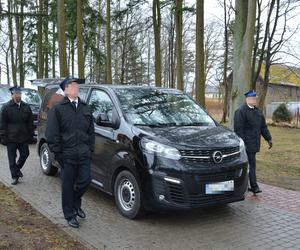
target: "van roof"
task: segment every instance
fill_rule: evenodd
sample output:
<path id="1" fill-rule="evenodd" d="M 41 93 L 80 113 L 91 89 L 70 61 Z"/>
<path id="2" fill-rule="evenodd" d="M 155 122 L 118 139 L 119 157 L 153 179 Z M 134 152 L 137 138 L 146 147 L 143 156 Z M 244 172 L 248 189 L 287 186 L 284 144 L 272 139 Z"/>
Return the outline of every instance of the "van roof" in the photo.
<path id="1" fill-rule="evenodd" d="M 131 88 L 138 89 L 157 89 L 162 91 L 175 92 L 173 93 L 178 93 L 182 92 L 176 89 L 172 89 L 168 88 L 151 86 L 147 85 L 137 85 L 129 84 L 131 85 L 113 84 L 107 84 L 101 83 L 103 84 L 93 83 L 85 83 L 81 85 L 83 86 L 90 87 L 101 87 L 109 89 L 133 89 Z M 36 79 L 30 80 L 32 84 L 33 85 L 46 88 L 46 87 L 59 85 L 64 78 L 47 78 L 45 79 Z"/>

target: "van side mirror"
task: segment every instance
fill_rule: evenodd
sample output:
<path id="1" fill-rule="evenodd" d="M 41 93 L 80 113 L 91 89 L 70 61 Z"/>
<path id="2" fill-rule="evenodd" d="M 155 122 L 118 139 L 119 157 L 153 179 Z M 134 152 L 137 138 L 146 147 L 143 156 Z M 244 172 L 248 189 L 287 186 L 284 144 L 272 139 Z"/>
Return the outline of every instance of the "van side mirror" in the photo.
<path id="1" fill-rule="evenodd" d="M 113 122 L 109 121 L 108 115 L 105 113 L 101 113 L 97 116 L 96 120 L 96 124 L 100 126 L 107 127 L 112 127 L 112 123 Z"/>
<path id="2" fill-rule="evenodd" d="M 106 127 L 110 127 L 114 129 L 117 129 L 119 127 L 120 123 L 120 119 L 115 109 L 116 108 L 113 108 L 112 113 L 111 119 L 109 119 L 109 117 L 107 113 L 101 113 L 97 116 L 96 121 L 95 121 L 98 126 Z"/>

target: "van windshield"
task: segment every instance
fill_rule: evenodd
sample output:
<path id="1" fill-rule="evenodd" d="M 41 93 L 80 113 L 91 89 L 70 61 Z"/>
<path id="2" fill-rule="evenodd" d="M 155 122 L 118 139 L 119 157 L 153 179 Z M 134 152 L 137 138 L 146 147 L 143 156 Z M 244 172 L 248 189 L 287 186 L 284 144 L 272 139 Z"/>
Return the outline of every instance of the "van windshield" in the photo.
<path id="1" fill-rule="evenodd" d="M 195 102 L 185 94 L 179 92 L 177 93 L 173 91 L 152 89 L 134 88 L 129 88 L 127 89 L 116 89 L 114 90 L 119 100 L 126 118 L 131 124 L 143 126 L 216 126 L 216 125 L 212 118 Z"/>
<path id="2" fill-rule="evenodd" d="M 23 89 L 22 92 L 22 100 L 27 103 L 31 105 L 40 105 L 41 101 L 41 99 L 37 91 L 29 89 Z"/>
<path id="3" fill-rule="evenodd" d="M 31 105 L 40 105 L 41 101 L 41 99 L 37 91 L 36 90 L 28 89 L 22 89 L 22 101 L 23 101 Z M 10 100 L 11 100 L 11 94 L 8 88 L 1 88 L 0 91 L 0 102 L 6 102 Z"/>

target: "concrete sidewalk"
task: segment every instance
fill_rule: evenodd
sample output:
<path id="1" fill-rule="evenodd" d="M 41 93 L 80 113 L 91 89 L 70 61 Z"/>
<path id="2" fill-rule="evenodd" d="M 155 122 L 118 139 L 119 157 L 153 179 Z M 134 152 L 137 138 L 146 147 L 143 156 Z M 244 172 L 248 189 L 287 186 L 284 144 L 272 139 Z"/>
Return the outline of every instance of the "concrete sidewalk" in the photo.
<path id="1" fill-rule="evenodd" d="M 10 186 L 11 180 L 7 160 L 6 149 L 0 145 L 0 181 L 4 183 L 30 204 L 50 219 L 61 228 L 92 249 L 167 249 L 263 249 L 300 249 L 300 192 L 292 191 L 263 184 L 261 186 L 263 193 L 256 196 L 249 192 L 245 201 L 235 203 L 224 206 L 200 209 L 179 213 L 172 212 L 164 214 L 150 214 L 139 220 L 135 221 L 126 219 L 119 214 L 112 198 L 93 188 L 89 189 L 83 200 L 83 207 L 87 213 L 87 219 L 80 221 L 81 225 L 79 229 L 73 229 L 67 226 L 62 214 L 61 207 L 60 179 L 56 177 L 49 177 L 42 174 L 34 145 L 30 149 L 31 154 L 23 170 L 24 177 L 17 186 Z"/>

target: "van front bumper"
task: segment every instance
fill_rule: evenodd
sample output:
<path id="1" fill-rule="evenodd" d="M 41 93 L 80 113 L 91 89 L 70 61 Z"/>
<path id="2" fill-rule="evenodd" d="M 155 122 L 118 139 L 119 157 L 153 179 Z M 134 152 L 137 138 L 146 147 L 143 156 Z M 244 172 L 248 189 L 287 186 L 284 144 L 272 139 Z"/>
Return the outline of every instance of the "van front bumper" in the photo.
<path id="1" fill-rule="evenodd" d="M 196 172 L 186 172 L 162 171 L 160 170 L 151 172 L 150 176 L 151 180 L 149 183 L 151 186 L 151 203 L 154 207 L 165 208 L 185 209 L 212 206 L 243 200 L 248 186 L 248 163 L 241 164 L 219 168 L 213 168 L 210 170 L 204 168 L 202 172 L 199 168 Z M 234 184 L 234 189 L 231 191 L 222 191 L 211 194 L 207 190 L 207 184 L 220 183 L 226 182 L 231 180 Z"/>

